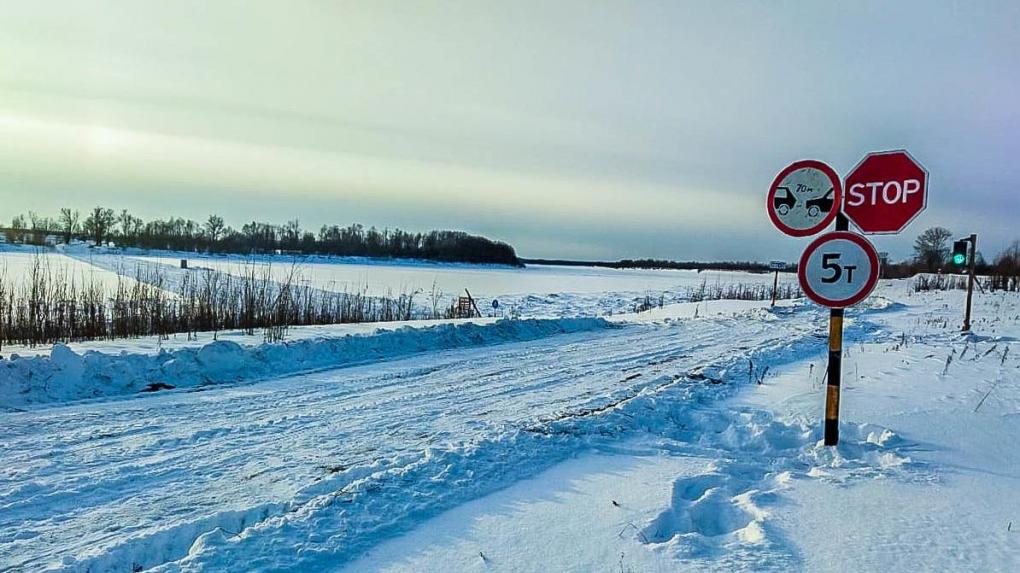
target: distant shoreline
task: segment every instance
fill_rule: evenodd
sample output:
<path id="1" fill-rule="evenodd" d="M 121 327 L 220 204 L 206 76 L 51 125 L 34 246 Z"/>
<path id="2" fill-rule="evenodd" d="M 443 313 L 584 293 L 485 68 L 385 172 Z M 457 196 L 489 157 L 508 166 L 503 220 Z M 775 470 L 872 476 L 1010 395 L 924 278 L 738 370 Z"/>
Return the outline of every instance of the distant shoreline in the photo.
<path id="1" fill-rule="evenodd" d="M 615 269 L 718 271 L 767 272 L 775 271 L 768 264 L 750 261 L 679 261 L 671 261 L 651 259 L 627 259 L 616 261 L 589 261 L 565 259 L 519 258 L 521 264 L 472 262 L 417 258 L 391 257 L 373 257 L 308 253 L 239 253 L 188 251 L 131 247 L 99 247 L 98 252 L 117 253 L 133 257 L 159 257 L 185 259 L 221 258 L 241 261 L 253 259 L 287 262 L 295 261 L 369 265 L 470 267 L 518 269 L 525 265 L 608 268 Z M 62 246 L 48 245 L 14 244 L 0 241 L 0 252 L 39 249 L 59 252 Z M 780 272 L 795 272 L 797 267 L 793 264 L 789 264 Z M 83 244 L 79 242 L 70 248 L 82 248 Z"/>
<path id="2" fill-rule="evenodd" d="M 249 261 L 289 263 L 293 262 L 308 263 L 395 266 L 419 267 L 482 268 L 507 269 L 521 269 L 523 264 L 495 263 L 480 263 L 417 258 L 387 257 L 370 257 L 324 254 L 276 253 L 248 253 L 201 252 L 131 247 L 89 247 L 80 243 L 49 245 L 13 244 L 0 241 L 0 257 L 5 253 L 14 253 L 29 254 L 35 252 L 62 253 L 69 248 L 73 252 L 94 250 L 97 254 L 113 254 L 136 258 L 186 259 L 190 261 L 200 261 L 206 259 L 218 259 L 242 264 Z"/>
<path id="3" fill-rule="evenodd" d="M 622 269 L 665 270 L 725 271 L 768 272 L 775 271 L 768 264 L 750 261 L 726 261 L 720 262 L 674 261 L 651 259 L 627 259 L 616 261 L 583 261 L 564 259 L 538 259 L 520 258 L 521 262 L 525 264 L 607 268 Z M 780 272 L 796 272 L 796 265 L 788 263 Z"/>

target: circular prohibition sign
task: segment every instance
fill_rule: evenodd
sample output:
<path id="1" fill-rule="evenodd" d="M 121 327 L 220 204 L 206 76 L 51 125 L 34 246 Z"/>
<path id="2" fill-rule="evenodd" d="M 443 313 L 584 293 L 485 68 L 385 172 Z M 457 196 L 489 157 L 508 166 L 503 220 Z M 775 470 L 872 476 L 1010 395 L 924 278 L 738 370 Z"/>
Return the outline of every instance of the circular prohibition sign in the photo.
<path id="1" fill-rule="evenodd" d="M 843 204 L 843 189 L 841 179 L 830 166 L 818 160 L 801 160 L 793 163 L 785 168 L 776 176 L 769 189 L 767 196 L 767 211 L 771 221 L 782 232 L 793 237 L 804 237 L 816 234 L 825 229 L 835 219 Z"/>
<path id="2" fill-rule="evenodd" d="M 843 308 L 855 305 L 868 297 L 877 285 L 880 266 L 878 255 L 873 245 L 862 235 L 846 231 L 837 231 L 827 233 L 817 238 L 806 248 L 799 261 L 798 277 L 801 288 L 809 299 L 823 306 L 834 308 Z"/>

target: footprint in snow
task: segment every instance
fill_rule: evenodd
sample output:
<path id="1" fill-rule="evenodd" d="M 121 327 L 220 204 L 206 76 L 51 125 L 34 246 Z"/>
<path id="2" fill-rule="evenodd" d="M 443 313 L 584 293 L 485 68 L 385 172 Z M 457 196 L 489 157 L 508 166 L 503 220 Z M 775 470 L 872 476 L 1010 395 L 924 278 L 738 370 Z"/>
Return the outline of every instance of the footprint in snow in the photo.
<path id="1" fill-rule="evenodd" d="M 871 424 L 843 424 L 842 439 L 838 449 L 821 445 L 821 430 L 813 425 L 778 420 L 770 413 L 758 410 L 745 410 L 733 412 L 693 412 L 692 426 L 711 420 L 710 429 L 688 444 L 706 454 L 705 446 L 715 447 L 721 458 L 707 473 L 679 479 L 673 484 L 671 504 L 639 532 L 638 539 L 658 550 L 668 551 L 681 560 L 700 562 L 708 568 L 735 568 L 742 565 L 753 565 L 755 570 L 770 569 L 783 570 L 795 565 L 796 553 L 784 543 L 781 533 L 770 527 L 768 506 L 777 502 L 781 492 L 792 479 L 821 479 L 841 486 L 864 478 L 885 476 L 911 480 L 931 478 L 922 466 L 905 454 L 915 447 L 890 430 Z"/>

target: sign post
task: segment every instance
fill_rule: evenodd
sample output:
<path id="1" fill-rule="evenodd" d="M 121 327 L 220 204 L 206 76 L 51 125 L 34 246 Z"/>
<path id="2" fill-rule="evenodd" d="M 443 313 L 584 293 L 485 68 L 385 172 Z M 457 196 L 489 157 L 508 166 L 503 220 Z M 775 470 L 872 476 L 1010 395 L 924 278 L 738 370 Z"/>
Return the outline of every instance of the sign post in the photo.
<path id="1" fill-rule="evenodd" d="M 879 278 L 880 280 L 885 275 L 886 269 L 889 263 L 889 253 L 885 251 L 879 251 L 878 254 L 880 263 L 880 267 Z"/>
<path id="2" fill-rule="evenodd" d="M 782 261 L 770 261 L 770 267 L 774 272 L 774 283 L 772 291 L 771 307 L 775 306 L 777 298 L 778 281 L 779 271 L 786 267 L 786 263 Z"/>
<path id="3" fill-rule="evenodd" d="M 824 438 L 825 445 L 836 446 L 838 442 L 843 340 L 843 324 L 845 309 L 866 299 L 877 285 L 882 266 L 881 259 L 872 244 L 864 236 L 848 231 L 851 220 L 864 234 L 899 233 L 926 208 L 928 172 L 905 151 L 869 153 L 851 172 L 843 183 L 828 165 L 814 160 L 797 161 L 781 171 L 770 186 L 767 198 L 767 211 L 772 222 L 783 233 L 796 237 L 815 236 L 835 220 L 835 230 L 817 238 L 805 249 L 798 266 L 798 278 L 802 290 L 808 298 L 820 305 L 830 308 Z M 778 272 L 773 290 L 773 305 L 778 281 Z M 969 327 L 969 316 L 964 327 Z"/>
<path id="4" fill-rule="evenodd" d="M 970 245 L 970 249 L 968 265 L 968 286 L 966 302 L 965 318 L 963 328 L 963 332 L 969 332 L 971 328 L 971 314 L 973 289 L 975 281 L 976 248 L 977 234 L 971 234 L 969 238 Z"/>
<path id="5" fill-rule="evenodd" d="M 829 345 L 825 409 L 823 444 L 827 446 L 837 446 L 839 439 L 839 412 L 841 395 L 842 359 L 842 345 L 844 309 L 830 309 L 829 332 Z"/>
<path id="6" fill-rule="evenodd" d="M 841 216 L 837 218 L 837 231 L 825 234 L 814 240 L 805 250 L 800 260 L 798 275 L 801 287 L 807 297 L 819 304 L 830 308 L 826 402 L 825 411 L 824 445 L 837 445 L 839 437 L 838 427 L 842 371 L 841 367 L 844 309 L 866 299 L 877 285 L 880 264 L 876 250 L 863 236 L 847 231 L 847 220 Z"/>

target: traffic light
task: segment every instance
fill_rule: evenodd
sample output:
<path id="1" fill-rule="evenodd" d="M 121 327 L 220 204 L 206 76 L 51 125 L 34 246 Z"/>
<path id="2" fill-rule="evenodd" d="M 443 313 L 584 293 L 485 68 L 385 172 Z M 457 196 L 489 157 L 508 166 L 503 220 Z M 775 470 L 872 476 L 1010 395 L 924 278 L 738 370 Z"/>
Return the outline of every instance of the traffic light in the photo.
<path id="1" fill-rule="evenodd" d="M 961 240 L 954 241 L 952 256 L 951 260 L 954 265 L 958 267 L 963 267 L 967 264 L 968 260 L 969 241 L 965 239 Z"/>

